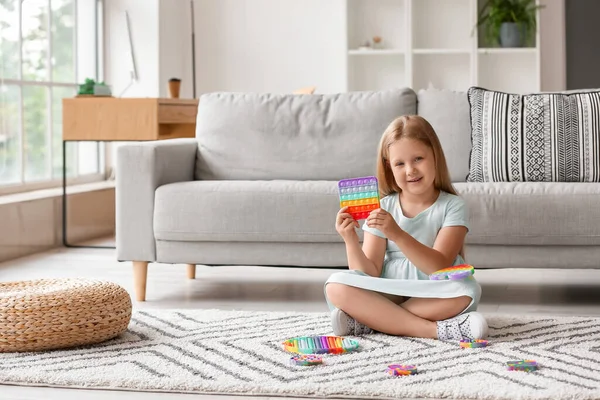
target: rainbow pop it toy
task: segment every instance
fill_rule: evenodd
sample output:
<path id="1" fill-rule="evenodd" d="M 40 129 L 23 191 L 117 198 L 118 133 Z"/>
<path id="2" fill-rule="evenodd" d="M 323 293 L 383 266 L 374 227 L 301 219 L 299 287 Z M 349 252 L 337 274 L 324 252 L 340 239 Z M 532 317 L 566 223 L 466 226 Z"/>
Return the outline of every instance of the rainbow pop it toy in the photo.
<path id="1" fill-rule="evenodd" d="M 413 375 L 418 373 L 417 367 L 413 365 L 404 365 L 392 364 L 387 367 L 387 373 L 393 376 L 400 376 Z"/>
<path id="2" fill-rule="evenodd" d="M 323 358 L 321 355 L 307 354 L 299 354 L 291 357 L 289 362 L 293 365 L 304 366 L 309 366 L 318 365 L 323 363 Z"/>
<path id="3" fill-rule="evenodd" d="M 356 350 L 359 346 L 358 341 L 337 336 L 304 336 L 290 339 L 283 342 L 285 350 L 292 353 L 305 354 L 322 354 L 326 353 L 333 354 L 339 354 Z"/>
<path id="4" fill-rule="evenodd" d="M 463 348 L 480 348 L 487 347 L 488 343 L 488 341 L 487 340 L 477 339 L 473 340 L 467 339 L 462 339 L 460 342 L 460 347 Z"/>
<path id="5" fill-rule="evenodd" d="M 466 278 L 474 274 L 474 267 L 465 263 L 460 265 L 454 266 L 442 269 L 435 272 L 429 275 L 430 280 L 448 280 L 446 279 L 454 280 L 458 280 Z"/>
<path id="6" fill-rule="evenodd" d="M 538 365 L 536 361 L 532 360 L 519 360 L 517 361 L 510 361 L 506 363 L 507 365 L 507 369 L 510 371 L 516 370 L 517 371 L 524 371 L 528 372 L 537 370 L 539 366 Z"/>
<path id="7" fill-rule="evenodd" d="M 338 183 L 338 188 L 341 207 L 349 207 L 347 211 L 356 220 L 366 219 L 371 211 L 380 207 L 378 184 L 377 178 L 373 176 L 364 177 L 340 180 Z"/>

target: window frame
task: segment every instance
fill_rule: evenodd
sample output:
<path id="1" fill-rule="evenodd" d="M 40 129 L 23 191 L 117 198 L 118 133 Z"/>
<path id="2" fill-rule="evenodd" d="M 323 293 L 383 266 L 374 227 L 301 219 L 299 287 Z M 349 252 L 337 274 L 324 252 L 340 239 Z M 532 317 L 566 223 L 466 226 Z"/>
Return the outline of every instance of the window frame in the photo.
<path id="1" fill-rule="evenodd" d="M 18 17 L 19 79 L 1 79 L 0 84 L 18 88 L 19 98 L 19 107 L 18 126 L 20 138 L 19 143 L 20 182 L 10 183 L 0 183 L 0 196 L 62 187 L 64 177 L 56 178 L 52 175 L 53 146 L 54 124 L 52 93 L 52 89 L 56 87 L 63 88 L 72 88 L 76 92 L 80 83 L 73 83 L 54 81 L 53 72 L 50 61 L 53 55 L 52 48 L 52 13 L 51 0 L 46 0 L 48 9 L 48 48 L 48 68 L 46 80 L 23 80 L 23 23 L 22 0 L 16 0 L 18 11 Z M 25 182 L 25 169 L 26 157 L 24 151 L 25 136 L 24 131 L 24 113 L 23 90 L 25 86 L 45 87 L 47 99 L 46 104 L 47 139 L 48 163 L 47 167 L 50 171 L 50 178 L 37 181 Z M 107 180 L 107 172 L 105 143 L 98 141 L 97 154 L 97 172 L 93 173 L 79 174 L 77 169 L 76 176 L 66 176 L 66 186 L 103 181 Z M 95 28 L 93 45 L 96 53 L 95 74 L 96 82 L 102 74 L 101 68 L 103 57 L 103 52 L 104 0 L 95 0 L 94 13 Z M 75 78 L 77 81 L 79 72 L 78 47 L 78 0 L 73 0 L 74 14 L 73 28 L 74 32 L 73 42 L 74 50 L 73 64 Z M 78 163 L 80 151 L 78 148 L 74 159 Z"/>

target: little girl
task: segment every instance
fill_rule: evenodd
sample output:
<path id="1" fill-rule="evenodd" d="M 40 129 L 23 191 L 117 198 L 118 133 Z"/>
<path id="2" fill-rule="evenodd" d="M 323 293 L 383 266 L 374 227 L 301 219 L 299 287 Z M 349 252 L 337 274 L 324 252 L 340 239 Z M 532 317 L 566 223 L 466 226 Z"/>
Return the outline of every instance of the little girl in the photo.
<path id="1" fill-rule="evenodd" d="M 364 238 L 362 249 L 355 229 L 360 226 L 343 207 L 336 216 L 336 231 L 344 238 L 350 271 L 335 273 L 325 283 L 325 292 L 332 318 L 333 332 L 337 335 L 360 335 L 376 331 L 394 335 L 428 338 L 450 341 L 465 339 L 479 339 L 487 337 L 488 327 L 484 317 L 476 311 L 481 294 L 481 287 L 472 276 L 463 280 L 430 281 L 428 275 L 440 269 L 465 263 L 463 247 L 468 228 L 468 218 L 465 202 L 456 193 L 452 186 L 444 154 L 438 138 L 431 125 L 421 117 L 412 115 L 399 117 L 391 123 L 383 134 L 379 145 L 377 165 L 377 175 L 381 197 L 381 208 L 371 212 L 363 226 Z"/>

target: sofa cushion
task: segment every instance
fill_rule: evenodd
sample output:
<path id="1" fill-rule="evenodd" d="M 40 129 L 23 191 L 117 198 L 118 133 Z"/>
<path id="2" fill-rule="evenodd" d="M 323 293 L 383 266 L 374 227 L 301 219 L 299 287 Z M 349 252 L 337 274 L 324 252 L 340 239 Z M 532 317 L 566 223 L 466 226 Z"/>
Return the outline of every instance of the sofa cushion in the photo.
<path id="1" fill-rule="evenodd" d="M 600 92 L 570 93 L 540 93 L 524 95 L 503 93 L 474 87 L 468 91 L 471 113 L 473 150 L 471 154 L 468 182 L 600 182 L 600 151 L 598 151 L 598 133 L 600 121 Z"/>
<path id="2" fill-rule="evenodd" d="M 466 200 L 469 210 L 470 230 L 466 239 L 466 244 L 509 245 L 600 245 L 600 184 L 588 183 L 525 182 L 519 183 L 514 182 L 478 183 L 465 182 L 453 184 L 457 191 Z"/>
<path id="3" fill-rule="evenodd" d="M 468 98 L 466 92 L 432 89 L 423 89 L 418 92 L 417 112 L 431 124 L 438 136 L 444 152 L 452 182 L 465 182 L 469 171 L 469 160 L 471 148 L 471 136 L 470 113 Z"/>
<path id="4" fill-rule="evenodd" d="M 336 181 L 225 181 L 198 181 L 175 183 L 162 186 L 157 189 L 155 201 L 154 224 L 155 237 L 159 240 L 186 241 L 296 242 L 342 242 L 341 238 L 335 229 L 335 217 L 340 207 Z"/>
<path id="5" fill-rule="evenodd" d="M 196 179 L 211 180 L 337 180 L 354 177 L 372 175 L 375 171 L 377 147 L 385 128 L 398 116 L 416 113 L 416 95 L 411 88 L 372 92 L 354 92 L 331 95 L 312 95 L 308 96 L 242 93 L 209 93 L 201 96 L 197 115 L 196 136 L 200 142 L 195 174 Z"/>
<path id="6" fill-rule="evenodd" d="M 154 213 L 154 233 L 157 240 L 175 241 L 252 242 L 302 242 L 325 243 L 342 241 L 334 226 L 336 213 L 340 209 L 336 181 L 276 181 L 197 181 L 176 183 L 160 186 L 156 191 Z M 600 184 L 527 182 L 521 183 L 480 183 L 460 182 L 453 185 L 468 204 L 470 229 L 466 240 L 466 244 L 497 245 L 600 245 Z M 358 232 L 361 240 L 363 232 L 360 228 Z"/>

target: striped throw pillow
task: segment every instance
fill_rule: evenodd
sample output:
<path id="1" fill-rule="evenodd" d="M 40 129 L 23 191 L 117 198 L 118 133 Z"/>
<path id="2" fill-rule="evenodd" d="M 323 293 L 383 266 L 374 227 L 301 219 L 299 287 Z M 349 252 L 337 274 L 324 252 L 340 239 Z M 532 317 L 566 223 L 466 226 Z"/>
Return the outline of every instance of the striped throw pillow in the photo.
<path id="1" fill-rule="evenodd" d="M 525 181 L 552 182 L 600 182 L 600 91 L 569 93 L 543 93 L 523 95 L 511 94 L 472 87 L 468 92 L 471 116 L 471 131 L 472 147 L 467 182 L 521 182 Z"/>

